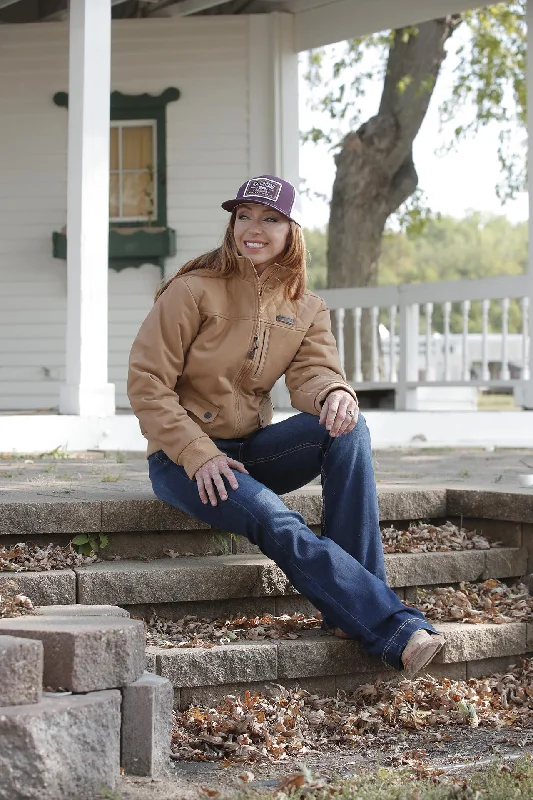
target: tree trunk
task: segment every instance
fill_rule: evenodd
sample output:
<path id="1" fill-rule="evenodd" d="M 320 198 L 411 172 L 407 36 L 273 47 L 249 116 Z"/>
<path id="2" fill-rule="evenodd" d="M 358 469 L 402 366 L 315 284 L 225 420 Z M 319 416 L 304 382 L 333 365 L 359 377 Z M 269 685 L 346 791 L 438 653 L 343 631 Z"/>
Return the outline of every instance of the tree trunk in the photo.
<path id="1" fill-rule="evenodd" d="M 356 131 L 348 133 L 336 158 L 336 172 L 330 210 L 328 249 L 328 288 L 364 287 L 376 285 L 382 236 L 387 220 L 417 189 L 418 177 L 413 160 L 413 143 L 426 115 L 440 69 L 445 57 L 444 44 L 461 22 L 459 14 L 434 20 L 418 25 L 416 34 L 406 29 L 397 29 L 390 49 L 379 112 Z M 363 374 L 364 380 L 370 380 L 370 353 L 371 341 L 369 315 L 364 313 L 361 327 Z M 345 334 L 347 376 L 351 379 L 354 369 L 353 344 L 353 321 L 350 315 Z"/>

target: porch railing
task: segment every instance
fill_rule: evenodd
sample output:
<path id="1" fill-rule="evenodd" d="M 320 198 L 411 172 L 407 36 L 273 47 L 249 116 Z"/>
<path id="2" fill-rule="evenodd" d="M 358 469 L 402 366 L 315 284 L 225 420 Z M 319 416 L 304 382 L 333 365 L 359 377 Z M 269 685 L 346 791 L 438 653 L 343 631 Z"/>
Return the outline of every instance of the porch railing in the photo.
<path id="1" fill-rule="evenodd" d="M 358 289 L 333 289 L 319 291 L 333 313 L 335 334 L 342 362 L 349 380 L 360 389 L 393 389 L 396 396 L 396 409 L 414 408 L 412 398 L 418 387 L 468 386 L 473 387 L 513 387 L 531 379 L 529 364 L 529 301 L 526 275 L 485 279 L 414 284 Z M 473 311 L 476 310 L 478 333 L 471 333 Z M 508 333 L 511 311 L 515 333 Z"/>

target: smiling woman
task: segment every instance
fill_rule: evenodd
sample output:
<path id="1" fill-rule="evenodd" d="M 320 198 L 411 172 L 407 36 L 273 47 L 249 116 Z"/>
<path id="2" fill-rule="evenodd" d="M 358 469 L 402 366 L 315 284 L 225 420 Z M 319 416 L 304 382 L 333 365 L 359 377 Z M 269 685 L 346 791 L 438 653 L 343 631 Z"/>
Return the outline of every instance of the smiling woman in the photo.
<path id="1" fill-rule="evenodd" d="M 149 474 L 156 497 L 218 528 L 245 536 L 284 571 L 293 586 L 321 611 L 324 628 L 340 636 L 358 639 L 366 649 L 388 664 L 411 675 L 426 666 L 444 642 L 418 610 L 405 607 L 386 582 L 369 433 L 364 419 L 358 416 L 357 396 L 342 371 L 327 309 L 320 297 L 306 290 L 306 249 L 301 227 L 300 197 L 293 186 L 277 176 L 263 175 L 243 183 L 235 197 L 221 205 L 232 214 L 220 248 L 189 261 L 178 274 L 164 284 L 132 347 L 127 393 L 148 442 Z M 316 537 L 299 514 L 290 511 L 279 496 L 307 484 L 321 474 L 323 489 L 322 536 Z M 270 389 L 283 374 L 294 406 L 300 413 L 274 425 Z"/>

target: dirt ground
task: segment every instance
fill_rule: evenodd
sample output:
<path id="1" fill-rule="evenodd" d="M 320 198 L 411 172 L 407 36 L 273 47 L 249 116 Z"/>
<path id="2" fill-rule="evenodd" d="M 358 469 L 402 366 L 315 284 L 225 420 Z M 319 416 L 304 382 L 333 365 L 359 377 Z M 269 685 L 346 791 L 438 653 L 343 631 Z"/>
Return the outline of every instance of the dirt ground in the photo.
<path id="1" fill-rule="evenodd" d="M 466 777 L 473 771 L 483 769 L 495 761 L 512 761 L 529 754 L 533 754 L 533 731 L 497 729 L 454 727 L 436 728 L 418 733 L 396 731 L 362 736 L 360 744 L 355 747 L 308 754 L 300 760 L 288 760 L 277 763 L 249 764 L 238 764 L 226 767 L 207 762 L 172 762 L 167 779 L 155 781 L 138 778 L 122 778 L 116 794 L 123 800 L 195 800 L 209 797 L 207 790 L 220 792 L 221 797 L 229 797 L 244 784 L 238 776 L 250 770 L 255 779 L 246 786 L 272 793 L 282 777 L 300 769 L 304 763 L 314 774 L 334 778 L 347 777 L 365 769 L 393 768 L 409 768 L 441 771 L 455 777 Z"/>

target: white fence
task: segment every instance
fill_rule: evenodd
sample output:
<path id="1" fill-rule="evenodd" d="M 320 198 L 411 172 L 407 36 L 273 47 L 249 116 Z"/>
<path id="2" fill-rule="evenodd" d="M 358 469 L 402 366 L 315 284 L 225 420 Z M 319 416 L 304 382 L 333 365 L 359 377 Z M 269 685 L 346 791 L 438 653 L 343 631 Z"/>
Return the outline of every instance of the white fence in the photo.
<path id="1" fill-rule="evenodd" d="M 513 276 L 490 279 L 413 284 L 360 289 L 333 289 L 320 291 L 335 318 L 334 330 L 342 362 L 346 367 L 347 336 L 351 336 L 352 367 L 346 377 L 359 389 L 395 389 L 397 410 L 416 407 L 409 395 L 419 387 L 459 386 L 482 387 L 514 387 L 530 380 L 529 304 L 527 276 Z M 369 322 L 363 329 L 370 340 L 369 357 L 363 365 L 361 314 L 368 309 Z M 476 302 L 479 306 L 481 333 L 470 333 L 471 313 Z M 519 333 L 509 334 L 509 320 L 511 300 L 515 301 L 513 311 L 515 324 L 519 329 Z M 489 332 L 490 318 L 497 319 L 499 330 Z M 346 324 L 346 310 L 352 311 L 351 325 Z M 435 331 L 434 320 L 439 316 L 441 331 Z"/>

